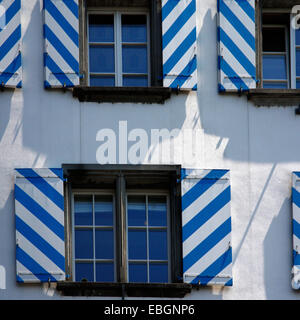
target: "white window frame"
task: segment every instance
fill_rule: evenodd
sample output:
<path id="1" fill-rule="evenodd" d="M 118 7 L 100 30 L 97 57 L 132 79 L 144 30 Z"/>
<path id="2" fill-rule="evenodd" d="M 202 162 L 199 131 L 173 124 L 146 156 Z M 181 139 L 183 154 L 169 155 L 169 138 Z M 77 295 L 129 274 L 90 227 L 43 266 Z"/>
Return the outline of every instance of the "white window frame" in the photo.
<path id="1" fill-rule="evenodd" d="M 90 75 L 91 75 L 89 59 L 90 55 L 90 45 L 98 45 L 114 45 L 115 61 L 115 87 L 123 87 L 122 55 L 122 46 L 123 42 L 121 40 L 122 29 L 121 18 L 122 15 L 146 15 L 147 21 L 147 45 L 146 43 L 147 51 L 147 67 L 148 71 L 147 76 L 148 83 L 147 86 L 150 86 L 151 77 L 150 70 L 151 72 L 150 65 L 150 18 L 149 11 L 144 9 L 145 10 L 130 8 L 125 9 L 123 8 L 89 8 L 87 15 L 87 53 L 88 75 L 88 86 L 90 86 Z M 114 42 L 102 43 L 90 43 L 89 38 L 89 15 L 98 15 L 114 15 Z M 127 43 L 130 45 L 145 45 L 145 43 Z M 91 73 L 97 75 L 110 75 L 110 73 Z M 139 75 L 144 75 L 142 74 L 136 74 Z"/>
<path id="2" fill-rule="evenodd" d="M 74 281 L 76 281 L 76 262 L 88 262 L 93 263 L 93 267 L 94 275 L 93 273 L 94 282 L 96 282 L 96 263 L 107 260 L 112 260 L 110 259 L 96 259 L 95 252 L 95 229 L 104 229 L 104 227 L 95 226 L 95 196 L 101 195 L 104 196 L 112 196 L 113 201 L 112 206 L 113 204 L 113 227 L 112 225 L 114 244 L 114 257 L 113 261 L 114 265 L 114 282 L 116 282 L 116 274 L 117 270 L 116 261 L 116 240 L 115 242 L 116 237 L 115 233 L 116 227 L 115 203 L 116 203 L 114 190 L 107 190 L 103 191 L 95 190 L 74 190 L 72 193 L 72 204 L 71 202 L 72 210 L 71 209 L 72 217 L 72 253 L 73 251 L 72 258 L 72 267 L 73 273 L 72 271 Z M 93 212 L 93 226 L 75 226 L 75 209 L 74 211 L 75 197 L 77 195 L 82 195 L 91 196 L 93 200 L 92 202 Z M 93 259 L 75 259 L 75 230 L 76 228 L 93 230 Z"/>
<path id="3" fill-rule="evenodd" d="M 295 36 L 296 31 L 292 26 L 292 21 L 295 17 L 295 14 L 291 14 L 290 21 L 290 41 L 291 61 L 291 87 L 292 89 L 296 89 L 297 88 L 296 83 L 298 79 L 300 82 L 300 76 L 297 77 L 296 72 L 296 50 L 299 49 L 300 51 L 300 45 L 296 45 L 296 34 Z"/>
<path id="4" fill-rule="evenodd" d="M 170 255 L 171 250 L 170 235 L 170 204 L 169 193 L 165 191 L 159 190 L 152 191 L 142 190 L 128 190 L 126 193 L 126 226 L 127 248 L 126 246 L 127 254 L 127 278 L 129 283 L 129 262 L 131 261 L 138 262 L 142 262 L 147 264 L 147 283 L 150 283 L 150 279 L 149 266 L 151 261 L 153 261 L 149 259 L 149 229 L 167 230 L 167 245 L 168 251 L 167 256 L 167 260 L 161 260 L 161 262 L 167 263 L 168 267 L 168 283 L 172 282 L 171 281 L 171 265 L 170 260 L 171 262 Z M 143 230 L 146 229 L 147 235 L 147 260 L 137 260 L 129 259 L 128 252 L 129 252 L 128 243 L 128 229 L 137 229 L 139 228 L 134 226 L 130 227 L 128 225 L 128 196 L 145 196 L 146 200 L 146 210 L 147 226 L 142 228 Z M 149 196 L 165 196 L 167 205 L 167 227 L 151 227 L 149 228 L 148 223 L 148 200 Z M 154 260 L 159 263 L 160 260 Z"/>
<path id="5" fill-rule="evenodd" d="M 288 42 L 289 34 L 288 29 L 286 25 L 278 24 L 263 24 L 261 29 L 267 28 L 271 28 L 269 29 L 276 28 L 283 28 L 285 31 L 285 43 L 286 51 L 284 52 L 264 52 L 262 49 L 262 62 L 263 60 L 264 55 L 271 55 L 275 56 L 278 55 L 282 56 L 285 55 L 286 63 L 286 68 L 287 78 L 286 80 L 282 79 L 264 79 L 263 76 L 263 62 L 262 65 L 262 85 L 264 88 L 264 83 L 276 84 L 277 83 L 287 83 L 287 89 L 291 88 L 290 63 L 289 64 L 290 56 Z"/>

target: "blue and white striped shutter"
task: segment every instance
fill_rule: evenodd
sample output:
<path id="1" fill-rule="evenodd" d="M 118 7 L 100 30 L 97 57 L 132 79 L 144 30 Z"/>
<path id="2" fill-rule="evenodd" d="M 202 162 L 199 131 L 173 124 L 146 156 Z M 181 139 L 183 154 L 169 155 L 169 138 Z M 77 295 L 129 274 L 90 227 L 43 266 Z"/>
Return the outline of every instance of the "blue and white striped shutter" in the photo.
<path id="1" fill-rule="evenodd" d="M 292 222 L 293 228 L 293 269 L 292 274 L 293 272 L 292 287 L 295 289 L 300 289 L 300 172 L 293 172 L 292 181 L 293 179 L 292 186 L 292 214 L 293 218 Z"/>
<path id="2" fill-rule="evenodd" d="M 45 79 L 44 84 L 45 88 L 56 88 L 73 87 L 79 84 L 79 13 L 78 0 L 44 0 L 44 28 L 45 48 L 44 57 Z"/>
<path id="3" fill-rule="evenodd" d="M 196 0 L 162 0 L 162 34 L 163 56 L 163 86 L 166 87 L 183 89 L 196 90 L 197 88 L 197 69 L 196 46 Z"/>
<path id="4" fill-rule="evenodd" d="M 218 58 L 219 80 L 219 92 L 229 91 L 233 92 L 238 91 L 247 91 L 256 88 L 256 58 L 255 35 L 255 0 L 218 0 L 218 48 L 219 54 Z"/>
<path id="5" fill-rule="evenodd" d="M 0 87 L 22 88 L 22 77 L 21 54 L 21 0 L 1 0 L 0 3 Z"/>
<path id="6" fill-rule="evenodd" d="M 15 194 L 16 243 L 16 260 L 17 282 L 53 282 L 65 280 L 65 254 L 64 231 L 64 207 L 63 184 L 63 176 L 62 169 L 16 169 Z"/>
<path id="7" fill-rule="evenodd" d="M 185 283 L 205 285 L 216 285 L 232 286 L 232 253 L 231 242 L 230 187 L 230 179 L 228 170 L 200 170 L 182 169 L 181 185 L 182 193 L 182 226 L 183 248 L 183 279 Z"/>

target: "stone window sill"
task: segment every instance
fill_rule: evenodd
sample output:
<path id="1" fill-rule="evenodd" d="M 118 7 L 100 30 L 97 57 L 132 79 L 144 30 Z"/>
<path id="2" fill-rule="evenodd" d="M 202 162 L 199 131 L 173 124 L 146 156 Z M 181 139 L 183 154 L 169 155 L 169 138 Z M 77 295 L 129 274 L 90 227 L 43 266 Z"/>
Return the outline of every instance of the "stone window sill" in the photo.
<path id="1" fill-rule="evenodd" d="M 251 89 L 243 94 L 247 95 L 248 100 L 253 102 L 257 106 L 298 106 L 300 103 L 300 89 Z"/>
<path id="2" fill-rule="evenodd" d="M 73 89 L 73 96 L 78 98 L 79 102 L 96 102 L 100 103 L 105 102 L 116 103 L 120 102 L 123 103 L 127 102 L 136 103 L 145 103 L 149 104 L 154 103 L 163 104 L 166 99 L 170 98 L 172 90 L 170 88 L 158 87 L 96 87 L 78 86 Z"/>
<path id="3" fill-rule="evenodd" d="M 176 298 L 180 298 L 184 297 L 188 293 L 190 293 L 192 289 L 192 285 L 183 283 L 170 283 L 162 284 L 156 283 L 152 284 L 148 283 L 108 283 L 86 282 L 58 282 L 56 289 L 61 292 L 65 296 L 90 296 L 125 297 L 125 296 L 132 297 L 157 297 Z"/>

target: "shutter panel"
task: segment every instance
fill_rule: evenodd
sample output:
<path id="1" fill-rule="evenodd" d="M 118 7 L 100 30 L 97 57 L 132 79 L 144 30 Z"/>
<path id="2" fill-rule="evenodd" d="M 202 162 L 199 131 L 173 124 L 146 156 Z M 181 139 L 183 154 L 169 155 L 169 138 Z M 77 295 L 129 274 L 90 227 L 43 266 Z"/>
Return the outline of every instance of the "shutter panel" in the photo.
<path id="1" fill-rule="evenodd" d="M 219 91 L 246 91 L 250 89 L 256 88 L 256 59 L 255 36 L 255 0 L 218 0 L 218 43 L 219 55 L 218 59 L 219 79 Z"/>
<path id="2" fill-rule="evenodd" d="M 181 182 L 182 194 L 182 226 L 183 248 L 183 278 L 185 283 L 205 285 L 213 285 L 217 284 L 227 286 L 232 286 L 232 257 L 231 240 L 230 189 L 229 170 L 200 170 L 182 169 L 182 178 Z"/>
<path id="3" fill-rule="evenodd" d="M 44 28 L 45 48 L 44 57 L 45 79 L 44 84 L 45 88 L 56 88 L 73 87 L 79 84 L 79 16 L 78 0 L 44 0 Z"/>
<path id="4" fill-rule="evenodd" d="M 55 282 L 61 280 L 65 280 L 65 255 L 64 232 L 64 208 L 63 185 L 63 178 L 62 169 L 16 169 L 15 194 L 16 243 L 16 260 L 17 282 Z"/>
<path id="5" fill-rule="evenodd" d="M 163 55 L 163 83 L 164 87 L 197 90 L 197 71 L 196 48 L 196 0 L 162 0 L 162 33 Z"/>
<path id="6" fill-rule="evenodd" d="M 3 0 L 0 4 L 0 87 L 22 88 L 22 78 L 21 55 L 21 22 L 20 18 L 21 4 L 21 0 Z"/>
<path id="7" fill-rule="evenodd" d="M 292 287 L 295 289 L 300 289 L 300 172 L 293 172 L 292 181 L 293 179 L 292 188 L 292 212 L 293 244 L 293 269 L 292 274 L 293 272 Z"/>

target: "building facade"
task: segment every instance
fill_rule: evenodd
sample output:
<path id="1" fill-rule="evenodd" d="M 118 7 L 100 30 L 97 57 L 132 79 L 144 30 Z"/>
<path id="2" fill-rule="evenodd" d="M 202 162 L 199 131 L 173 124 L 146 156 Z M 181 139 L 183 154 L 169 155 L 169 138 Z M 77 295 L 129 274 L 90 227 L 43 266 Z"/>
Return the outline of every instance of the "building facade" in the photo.
<path id="1" fill-rule="evenodd" d="M 299 141 L 300 34 L 298 30 L 299 6 L 296 1 L 266 0 L 156 0 L 129 1 L 106 0 L 1 0 L 0 5 L 0 259 L 0 299 L 85 299 L 86 295 L 92 299 L 151 298 L 164 297 L 168 298 L 225 300 L 252 299 L 299 299 L 298 267 L 298 201 L 300 161 Z"/>

